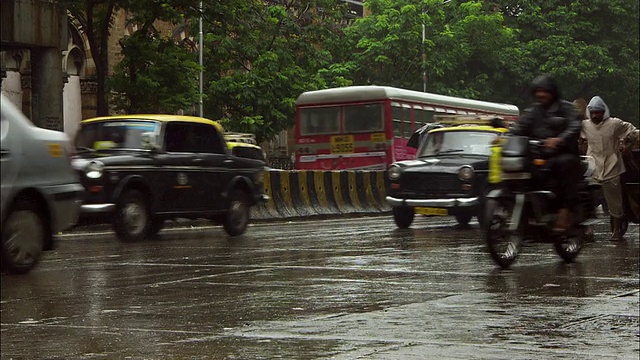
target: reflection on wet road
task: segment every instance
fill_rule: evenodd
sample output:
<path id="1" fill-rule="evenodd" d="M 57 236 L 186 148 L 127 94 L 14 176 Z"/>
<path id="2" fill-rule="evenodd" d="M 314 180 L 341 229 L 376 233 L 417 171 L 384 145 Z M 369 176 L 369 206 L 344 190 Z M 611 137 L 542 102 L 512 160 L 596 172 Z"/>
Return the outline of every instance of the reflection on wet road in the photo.
<path id="1" fill-rule="evenodd" d="M 597 227 L 600 240 L 584 249 L 576 264 L 564 265 L 548 243 L 529 245 L 511 271 L 498 271 L 485 252 L 476 223 L 469 229 L 458 229 L 451 218 L 418 218 L 413 229 L 397 231 L 390 217 L 381 217 L 253 225 L 245 236 L 231 240 L 218 228 L 163 231 L 160 239 L 128 244 L 119 243 L 110 233 L 63 235 L 56 250 L 47 254 L 37 269 L 26 276 L 2 276 L 1 326 L 2 358 L 117 359 L 128 358 L 165 359 L 311 359 L 322 358 L 345 359 L 601 359 L 638 358 L 639 254 L 638 225 L 631 226 L 625 243 L 608 243 L 605 226 Z"/>

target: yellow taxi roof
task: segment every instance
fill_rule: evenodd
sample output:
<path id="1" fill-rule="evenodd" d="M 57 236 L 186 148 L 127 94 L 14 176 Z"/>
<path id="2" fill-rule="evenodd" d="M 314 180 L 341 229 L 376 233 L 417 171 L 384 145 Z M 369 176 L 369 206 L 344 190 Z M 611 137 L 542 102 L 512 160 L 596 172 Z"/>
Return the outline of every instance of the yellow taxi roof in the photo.
<path id="1" fill-rule="evenodd" d="M 458 131 L 478 131 L 493 132 L 504 133 L 508 132 L 508 128 L 498 128 L 490 126 L 484 125 L 473 125 L 467 126 L 461 125 L 463 126 L 457 126 L 438 128 L 434 129 L 428 132 L 435 132 Z"/>
<path id="2" fill-rule="evenodd" d="M 83 123 L 90 123 L 106 121 L 117 120 L 148 120 L 164 122 L 192 122 L 206 124 L 215 126 L 219 131 L 223 132 L 222 126 L 217 122 L 201 117 L 180 115 L 164 114 L 128 114 L 124 115 L 106 116 L 86 119 L 80 122 Z"/>
<path id="3" fill-rule="evenodd" d="M 235 147 L 248 147 L 262 150 L 263 149 L 259 146 L 254 144 L 241 142 L 231 141 L 227 141 L 227 145 L 229 149 L 231 149 Z"/>

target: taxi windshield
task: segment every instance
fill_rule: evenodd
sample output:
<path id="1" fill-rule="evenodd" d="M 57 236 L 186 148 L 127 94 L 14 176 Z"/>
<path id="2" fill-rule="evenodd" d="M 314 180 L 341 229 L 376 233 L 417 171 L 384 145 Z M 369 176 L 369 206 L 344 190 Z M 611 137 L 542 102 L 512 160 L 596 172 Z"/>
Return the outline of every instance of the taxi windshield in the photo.
<path id="1" fill-rule="evenodd" d="M 419 150 L 418 157 L 425 157 L 449 154 L 454 155 L 473 155 L 490 156 L 490 144 L 499 134 L 489 131 L 466 131 L 456 130 L 454 131 L 435 131 L 429 133 L 426 140 Z"/>
<path id="2" fill-rule="evenodd" d="M 159 126 L 158 122 L 130 119 L 119 119 L 112 121 L 104 121 L 82 124 L 75 138 L 75 146 L 79 151 L 86 150 L 136 149 L 143 149 L 142 134 L 148 132 L 157 133 Z"/>

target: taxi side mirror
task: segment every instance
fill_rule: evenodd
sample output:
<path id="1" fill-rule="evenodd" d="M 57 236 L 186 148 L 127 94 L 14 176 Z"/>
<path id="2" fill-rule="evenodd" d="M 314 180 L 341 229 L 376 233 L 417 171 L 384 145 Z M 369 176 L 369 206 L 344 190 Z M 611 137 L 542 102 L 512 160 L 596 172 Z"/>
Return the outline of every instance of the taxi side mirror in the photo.
<path id="1" fill-rule="evenodd" d="M 147 150 L 159 150 L 159 146 L 157 144 L 157 139 L 155 133 L 151 132 L 145 132 L 141 134 L 141 139 L 142 147 Z"/>

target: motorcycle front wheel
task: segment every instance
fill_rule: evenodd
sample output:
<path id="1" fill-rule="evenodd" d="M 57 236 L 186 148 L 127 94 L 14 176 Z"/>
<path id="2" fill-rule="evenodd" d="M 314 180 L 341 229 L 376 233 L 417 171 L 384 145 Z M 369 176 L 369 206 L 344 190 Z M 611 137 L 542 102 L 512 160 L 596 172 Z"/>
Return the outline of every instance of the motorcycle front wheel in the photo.
<path id="1" fill-rule="evenodd" d="M 514 208 L 514 199 L 504 199 L 490 199 L 486 202 L 484 220 L 485 224 L 482 228 L 483 234 L 490 254 L 493 260 L 503 269 L 507 269 L 514 263 L 518 256 L 523 239 L 520 225 L 516 231 L 509 230 L 510 222 Z"/>

